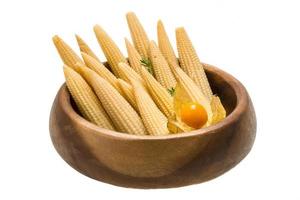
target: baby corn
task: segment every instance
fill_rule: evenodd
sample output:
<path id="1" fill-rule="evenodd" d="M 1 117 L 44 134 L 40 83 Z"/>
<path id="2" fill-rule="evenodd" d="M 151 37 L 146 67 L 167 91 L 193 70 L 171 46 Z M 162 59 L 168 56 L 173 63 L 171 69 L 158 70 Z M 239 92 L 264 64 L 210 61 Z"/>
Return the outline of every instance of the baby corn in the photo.
<path id="1" fill-rule="evenodd" d="M 80 68 L 84 77 L 91 86 L 97 95 L 107 113 L 110 117 L 118 131 L 126 133 L 139 135 L 143 135 L 147 134 L 147 133 L 140 117 L 136 111 L 132 107 L 109 83 L 109 82 L 102 78 L 96 73 L 88 68 Z"/>
<path id="2" fill-rule="evenodd" d="M 180 65 L 184 71 L 188 74 L 201 89 L 203 93 L 207 96 L 209 100 L 212 98 L 212 94 L 213 94 L 206 76 L 203 66 L 200 61 L 199 57 L 197 55 L 196 51 L 193 46 L 192 43 L 183 27 L 176 29 L 176 38 L 179 57 Z"/>
<path id="3" fill-rule="evenodd" d="M 130 65 L 136 72 L 137 73 L 141 75 L 140 73 L 141 63 L 142 58 L 138 52 L 132 44 L 125 38 L 125 42 L 127 50 L 128 56 L 128 58 Z"/>
<path id="4" fill-rule="evenodd" d="M 167 135 L 169 132 L 167 126 L 167 119 L 161 112 L 157 107 L 150 97 L 144 90 L 140 85 L 140 84 L 133 80 L 132 85 L 134 93 L 135 98 L 138 108 L 140 114 L 147 131 L 150 135 Z"/>
<path id="5" fill-rule="evenodd" d="M 64 68 L 64 72 L 67 86 L 80 112 L 83 116 L 83 117 L 101 127 L 107 129 L 114 130 L 114 128 L 108 116 L 94 92 L 86 82 L 79 74 L 69 67 L 65 65 Z"/>
<path id="6" fill-rule="evenodd" d="M 122 54 L 120 50 L 114 42 L 104 30 L 98 25 L 97 24 L 94 28 L 94 31 L 98 41 L 103 51 L 112 70 L 114 74 L 118 77 L 120 77 L 120 75 L 118 69 L 118 63 L 122 62 L 127 63 L 127 61 L 123 54 Z"/>
<path id="7" fill-rule="evenodd" d="M 147 35 L 145 31 L 137 17 L 134 12 L 128 12 L 126 16 L 129 29 L 130 29 L 131 36 L 135 47 L 142 57 L 143 58 L 148 58 L 147 52 L 149 40 Z"/>
<path id="8" fill-rule="evenodd" d="M 160 50 L 170 66 L 170 67 L 174 65 L 179 66 L 178 61 L 171 44 L 168 36 L 166 32 L 163 24 L 161 20 L 159 20 L 157 24 L 157 31 L 158 45 Z"/>
<path id="9" fill-rule="evenodd" d="M 87 66 L 88 67 L 94 71 L 103 78 L 107 80 L 111 85 L 121 93 L 123 93 L 122 92 L 118 86 L 117 82 L 117 78 L 100 62 L 99 62 L 95 59 L 87 54 L 82 52 L 82 56 Z"/>
<path id="10" fill-rule="evenodd" d="M 76 34 L 75 36 L 79 47 L 81 52 L 83 52 L 87 54 L 95 59 L 99 62 L 102 62 L 99 59 L 90 48 L 86 43 L 80 36 Z"/>
<path id="11" fill-rule="evenodd" d="M 75 70 L 77 70 L 75 65 L 77 62 L 82 63 L 84 62 L 80 59 L 80 58 L 69 45 L 62 40 L 59 36 L 55 35 L 52 39 L 55 46 L 64 64 L 74 69 Z"/>
<path id="12" fill-rule="evenodd" d="M 169 117 L 173 116 L 174 112 L 173 105 L 173 99 L 171 96 L 163 86 L 158 82 L 157 81 L 146 69 L 142 68 L 141 69 L 142 77 L 145 81 L 147 85 L 147 88 L 152 98 L 161 111 L 169 118 Z"/>
<path id="13" fill-rule="evenodd" d="M 138 109 L 135 99 L 133 92 L 132 86 L 128 83 L 125 81 L 121 79 L 118 79 L 118 84 L 122 91 L 124 95 L 123 95 L 125 98 L 136 111 L 138 111 Z"/>
<path id="14" fill-rule="evenodd" d="M 159 49 L 156 45 L 154 41 L 151 41 L 149 44 L 149 54 L 150 58 L 153 68 L 154 74 L 159 83 L 163 86 L 168 89 L 174 88 L 176 85 L 176 81 L 169 66 L 167 62 L 163 56 Z"/>

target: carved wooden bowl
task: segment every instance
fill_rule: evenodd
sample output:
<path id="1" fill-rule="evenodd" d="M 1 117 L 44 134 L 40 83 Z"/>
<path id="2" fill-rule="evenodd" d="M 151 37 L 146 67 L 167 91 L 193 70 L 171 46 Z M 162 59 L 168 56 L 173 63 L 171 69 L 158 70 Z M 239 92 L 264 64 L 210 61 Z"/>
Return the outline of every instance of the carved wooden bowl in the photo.
<path id="1" fill-rule="evenodd" d="M 210 83 L 214 92 L 219 95 L 228 114 L 226 118 L 216 125 L 186 133 L 163 136 L 139 136 L 126 134 L 100 128 L 81 117 L 64 83 L 59 90 L 52 107 L 50 118 L 50 133 L 53 144 L 57 151 L 67 163 L 80 172 L 96 180 L 124 187 L 147 188 L 159 188 L 176 187 L 203 182 L 221 175 L 239 163 L 249 152 L 255 139 L 256 129 L 256 121 L 255 112 L 250 98 L 244 86 L 231 75 L 215 67 L 205 64 L 205 69 Z"/>

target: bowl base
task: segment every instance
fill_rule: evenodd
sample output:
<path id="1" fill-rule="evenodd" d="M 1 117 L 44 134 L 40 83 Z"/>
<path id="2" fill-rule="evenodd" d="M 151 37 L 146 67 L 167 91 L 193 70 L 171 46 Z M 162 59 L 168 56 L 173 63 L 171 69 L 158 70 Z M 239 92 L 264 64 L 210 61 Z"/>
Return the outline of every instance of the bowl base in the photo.
<path id="1" fill-rule="evenodd" d="M 240 162 L 225 163 L 216 160 L 215 164 L 212 164 L 211 161 L 201 159 L 201 155 L 197 156 L 197 158 L 187 165 L 180 169 L 166 176 L 153 178 L 143 178 L 128 176 L 115 172 L 102 165 L 98 163 L 100 162 L 92 159 L 85 162 L 76 162 L 77 159 L 81 160 L 81 156 L 79 152 L 75 160 L 65 160 L 69 165 L 79 172 L 93 179 L 106 183 L 118 186 L 130 188 L 152 189 L 159 188 L 170 188 L 188 186 L 188 185 L 197 184 L 208 181 L 217 177 L 223 174 L 228 171 Z M 86 152 L 82 159 L 86 160 Z M 242 156 L 245 157 L 249 152 Z M 206 173 L 209 169 L 210 173 Z"/>
<path id="2" fill-rule="evenodd" d="M 241 118 L 251 125 L 252 129 L 244 129 L 244 126 L 236 126 L 235 129 L 237 131 L 235 135 L 224 133 L 216 139 L 211 139 L 205 150 L 200 153 L 191 161 L 183 167 L 168 175 L 160 177 L 150 178 L 146 178 L 134 177 L 121 174 L 110 169 L 97 160 L 82 141 L 80 138 L 75 137 L 71 130 L 67 131 L 64 129 L 56 129 L 57 126 L 50 126 L 51 139 L 55 148 L 61 157 L 72 167 L 81 173 L 93 179 L 103 182 L 122 187 L 151 189 L 156 188 L 167 188 L 180 187 L 205 182 L 217 177 L 228 171 L 240 162 L 250 151 L 255 140 L 256 124 L 255 116 L 254 112 L 248 112 Z M 50 123 L 55 123 L 57 119 L 52 119 Z M 251 110 L 254 108 L 250 105 Z"/>

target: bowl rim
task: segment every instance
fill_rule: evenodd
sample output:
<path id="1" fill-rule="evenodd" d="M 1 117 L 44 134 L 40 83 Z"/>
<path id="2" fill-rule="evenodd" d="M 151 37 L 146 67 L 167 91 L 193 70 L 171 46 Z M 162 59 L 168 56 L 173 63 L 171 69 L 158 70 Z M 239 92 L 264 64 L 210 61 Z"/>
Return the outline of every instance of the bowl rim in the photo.
<path id="1" fill-rule="evenodd" d="M 220 122 L 214 125 L 207 127 L 195 130 L 181 134 L 174 134 L 158 136 L 148 135 L 135 135 L 111 130 L 100 127 L 87 120 L 78 114 L 73 108 L 71 104 L 71 99 L 65 83 L 63 83 L 57 94 L 58 98 L 58 102 L 61 106 L 62 110 L 67 114 L 70 119 L 83 126 L 89 129 L 92 129 L 91 133 L 107 137 L 113 137 L 117 139 L 124 140 L 166 140 L 184 138 L 197 136 L 202 135 L 206 135 L 216 133 L 218 129 L 228 126 L 238 120 L 243 113 L 247 107 L 248 103 L 248 94 L 243 84 L 234 77 L 228 73 L 214 66 L 209 64 L 203 63 L 205 70 L 216 74 L 222 77 L 233 89 L 237 99 L 235 108 L 233 110 L 228 116 Z"/>

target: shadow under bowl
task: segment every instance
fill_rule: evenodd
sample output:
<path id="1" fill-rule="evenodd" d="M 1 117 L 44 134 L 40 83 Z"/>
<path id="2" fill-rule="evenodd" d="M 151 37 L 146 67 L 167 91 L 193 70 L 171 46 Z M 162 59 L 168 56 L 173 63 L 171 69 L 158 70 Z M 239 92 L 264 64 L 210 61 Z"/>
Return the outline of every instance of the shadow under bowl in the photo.
<path id="1" fill-rule="evenodd" d="M 163 136 L 138 136 L 121 133 L 101 128 L 89 122 L 80 116 L 65 84 L 59 90 L 53 104 L 50 116 L 50 135 L 55 148 L 62 158 L 76 170 L 96 180 L 124 187 L 145 188 L 160 188 L 177 187 L 204 182 L 223 174 L 242 160 L 250 151 L 255 139 L 256 129 L 256 121 L 255 112 L 250 98 L 244 86 L 232 76 L 225 72 L 208 64 L 204 64 L 205 70 L 214 93 L 220 97 L 228 115 L 225 119 L 216 125 L 186 133 Z"/>

